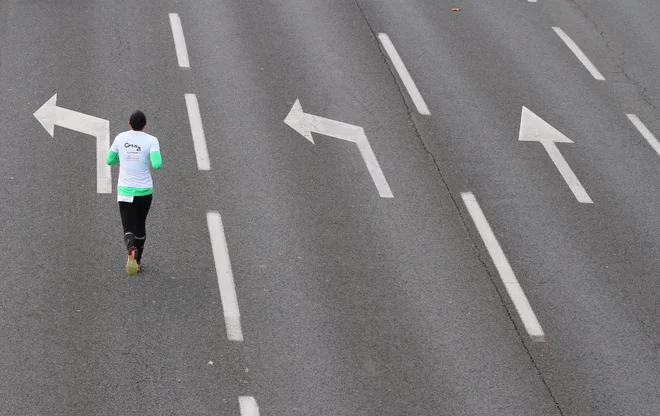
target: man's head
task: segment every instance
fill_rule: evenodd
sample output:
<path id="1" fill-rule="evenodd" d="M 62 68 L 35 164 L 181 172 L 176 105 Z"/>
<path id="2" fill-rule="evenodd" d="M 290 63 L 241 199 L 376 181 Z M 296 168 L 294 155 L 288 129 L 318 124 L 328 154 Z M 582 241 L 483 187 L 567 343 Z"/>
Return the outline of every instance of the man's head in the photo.
<path id="1" fill-rule="evenodd" d="M 146 125 L 146 118 L 145 114 L 141 111 L 140 110 L 136 110 L 136 111 L 132 113 L 129 120 L 129 124 L 132 130 L 137 131 L 142 131 Z"/>

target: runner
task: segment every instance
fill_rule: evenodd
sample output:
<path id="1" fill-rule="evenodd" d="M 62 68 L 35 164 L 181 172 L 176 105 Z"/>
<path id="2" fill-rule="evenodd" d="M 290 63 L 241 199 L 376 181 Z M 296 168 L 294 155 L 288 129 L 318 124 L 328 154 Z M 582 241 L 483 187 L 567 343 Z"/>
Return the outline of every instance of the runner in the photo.
<path id="1" fill-rule="evenodd" d="M 108 165 L 120 164 L 117 192 L 117 197 L 124 233 L 124 239 L 128 252 L 128 258 L 125 269 L 130 276 L 140 272 L 140 264 L 146 239 L 146 220 L 152 201 L 153 184 L 150 167 L 157 170 L 161 168 L 162 164 L 158 139 L 144 132 L 146 124 L 146 117 L 143 112 L 138 110 L 131 114 L 129 121 L 130 130 L 117 135 L 108 153 L 106 161 Z"/>

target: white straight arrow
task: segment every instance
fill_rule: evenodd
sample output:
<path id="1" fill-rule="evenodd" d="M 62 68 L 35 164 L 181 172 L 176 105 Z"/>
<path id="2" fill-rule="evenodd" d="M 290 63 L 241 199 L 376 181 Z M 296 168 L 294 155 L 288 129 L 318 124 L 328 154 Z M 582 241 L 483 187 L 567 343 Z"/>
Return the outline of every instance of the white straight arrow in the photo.
<path id="1" fill-rule="evenodd" d="M 381 197 L 386 198 L 392 198 L 393 196 L 389 186 L 372 149 L 363 128 L 361 127 L 309 114 L 303 112 L 300 102 L 297 99 L 284 121 L 288 125 L 314 144 L 312 132 L 329 136 L 355 143 L 358 148 Z"/>
<path id="2" fill-rule="evenodd" d="M 33 114 L 36 118 L 53 138 L 55 125 L 76 131 L 96 137 L 97 181 L 97 193 L 112 193 L 111 176 L 111 168 L 105 163 L 106 153 L 110 146 L 109 125 L 109 121 L 106 120 L 56 106 L 57 93 Z"/>
<path id="3" fill-rule="evenodd" d="M 574 142 L 527 108 L 523 106 L 522 108 L 521 121 L 519 135 L 519 141 L 536 141 L 541 143 L 578 201 L 582 203 L 593 203 L 593 202 L 564 158 L 557 147 L 555 143 L 572 143 Z"/>

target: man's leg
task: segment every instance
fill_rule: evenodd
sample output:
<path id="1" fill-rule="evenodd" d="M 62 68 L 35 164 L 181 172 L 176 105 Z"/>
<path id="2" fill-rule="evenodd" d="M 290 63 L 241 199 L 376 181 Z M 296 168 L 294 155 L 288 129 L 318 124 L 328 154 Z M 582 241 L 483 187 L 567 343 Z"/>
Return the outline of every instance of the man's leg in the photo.
<path id="1" fill-rule="evenodd" d="M 135 274 L 138 270 L 137 257 L 138 251 L 136 245 L 136 240 L 135 236 L 138 216 L 137 213 L 137 207 L 136 203 L 118 202 L 124 231 L 124 239 L 128 252 L 128 258 L 126 266 L 126 270 L 128 274 Z"/>
<path id="2" fill-rule="evenodd" d="M 152 195 L 151 195 L 137 197 L 135 198 L 136 208 L 136 217 L 135 240 L 137 251 L 138 249 L 137 260 L 138 264 L 140 263 L 142 256 L 146 239 L 146 221 L 152 200 Z"/>

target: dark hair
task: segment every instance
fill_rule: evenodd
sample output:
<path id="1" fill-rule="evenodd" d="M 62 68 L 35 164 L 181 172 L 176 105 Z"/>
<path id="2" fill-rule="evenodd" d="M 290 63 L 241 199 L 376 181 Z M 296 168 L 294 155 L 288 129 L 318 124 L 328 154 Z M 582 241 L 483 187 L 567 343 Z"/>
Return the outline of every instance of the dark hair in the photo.
<path id="1" fill-rule="evenodd" d="M 145 114 L 141 111 L 139 110 L 135 110 L 131 115 L 129 120 L 132 130 L 136 131 L 140 131 L 141 130 L 145 127 L 146 123 L 146 118 Z"/>

